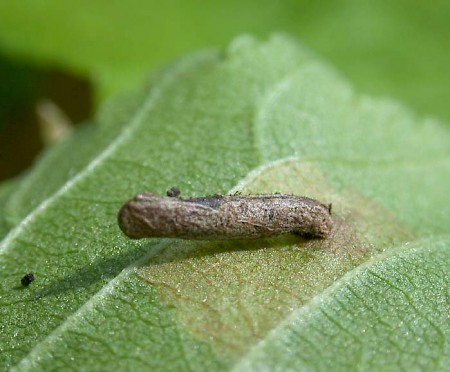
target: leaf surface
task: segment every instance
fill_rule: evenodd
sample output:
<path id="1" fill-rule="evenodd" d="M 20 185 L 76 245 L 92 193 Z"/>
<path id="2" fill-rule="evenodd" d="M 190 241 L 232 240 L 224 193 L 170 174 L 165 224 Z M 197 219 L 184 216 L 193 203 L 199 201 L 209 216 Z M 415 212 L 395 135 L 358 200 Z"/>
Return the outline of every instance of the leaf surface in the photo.
<path id="1" fill-rule="evenodd" d="M 349 273 L 300 310 L 296 311 L 280 326 L 276 328 L 249 353 L 235 369 L 244 371 L 265 369 L 272 370 L 433 370 L 446 370 L 450 361 L 449 326 L 449 303 L 448 290 L 450 283 L 448 268 L 450 260 L 449 237 L 439 240 L 427 240 L 393 249 Z"/>
<path id="2" fill-rule="evenodd" d="M 0 244 L 0 314 L 2 321 L 1 362 L 4 367 L 41 368 L 78 366 L 88 369 L 128 368 L 187 369 L 227 369 L 240 362 L 254 363 L 253 356 L 263 339 L 271 340 L 271 331 L 279 328 L 335 282 L 372 257 L 417 237 L 445 233 L 450 221 L 447 193 L 449 183 L 449 132 L 432 121 L 421 121 L 393 102 L 379 101 L 356 95 L 348 84 L 329 66 L 285 36 L 275 35 L 264 43 L 245 36 L 237 39 L 222 51 L 204 51 L 186 57 L 155 75 L 146 87 L 128 99 L 113 101 L 98 118 L 97 133 L 80 134 L 46 154 L 4 206 L 18 222 Z M 115 215 L 123 202 L 138 192 L 150 191 L 162 194 L 173 185 L 180 187 L 183 196 L 212 194 L 238 190 L 247 193 L 277 192 L 303 194 L 333 203 L 334 233 L 329 240 L 304 241 L 292 235 L 252 241 L 204 243 L 164 239 L 131 241 L 119 232 Z M 34 271 L 37 280 L 25 289 L 19 286 L 21 276 Z M 38 187 L 35 208 L 29 207 L 31 185 Z"/>

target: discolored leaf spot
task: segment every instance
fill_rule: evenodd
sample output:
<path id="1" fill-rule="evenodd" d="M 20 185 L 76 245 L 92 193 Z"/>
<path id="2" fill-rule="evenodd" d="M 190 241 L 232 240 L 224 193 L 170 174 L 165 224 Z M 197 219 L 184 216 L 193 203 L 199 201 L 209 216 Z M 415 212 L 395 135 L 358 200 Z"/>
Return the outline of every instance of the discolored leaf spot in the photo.
<path id="1" fill-rule="evenodd" d="M 300 308 L 314 296 L 322 291 L 344 274 L 367 259 L 384 245 L 386 241 L 376 241 L 369 228 L 380 231 L 384 229 L 381 217 L 375 219 L 382 210 L 374 207 L 370 202 L 361 198 L 343 199 L 330 189 L 319 169 L 312 164 L 293 159 L 287 159 L 256 170 L 236 187 L 243 193 L 276 192 L 301 194 L 320 198 L 324 201 L 333 202 L 333 214 L 334 228 L 330 237 L 322 240 L 304 240 L 294 235 L 251 241 L 200 243 L 175 240 L 160 254 L 138 270 L 141 278 L 155 289 L 161 302 L 176 309 L 177 315 L 183 326 L 200 339 L 209 339 L 217 353 L 231 359 L 237 358 L 294 310 Z M 383 234 L 393 241 L 402 241 L 408 234 L 399 234 L 402 229 L 394 224 Z"/>

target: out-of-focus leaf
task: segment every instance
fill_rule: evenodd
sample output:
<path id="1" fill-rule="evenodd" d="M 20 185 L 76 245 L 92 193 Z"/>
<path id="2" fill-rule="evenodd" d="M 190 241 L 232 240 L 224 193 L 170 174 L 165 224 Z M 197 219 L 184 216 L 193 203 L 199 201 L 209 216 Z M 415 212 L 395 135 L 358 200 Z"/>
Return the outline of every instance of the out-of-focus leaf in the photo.
<path id="1" fill-rule="evenodd" d="M 226 45 L 230 39 L 244 32 L 265 36 L 272 31 L 283 30 L 296 35 L 335 64 L 363 91 L 373 94 L 393 96 L 406 101 L 421 113 L 438 115 L 449 121 L 450 67 L 448 56 L 450 34 L 450 2 L 441 1 L 430 4 L 416 1 L 390 0 L 363 2 L 356 0 L 330 1 L 306 1 L 236 0 L 208 2 L 173 0 L 169 2 L 133 0 L 122 2 L 80 0 L 76 2 L 45 0 L 28 2 L 25 7 L 21 0 L 0 1 L 0 48 L 10 54 L 47 64 L 60 66 L 93 78 L 102 98 L 131 87 L 138 83 L 146 72 L 158 65 L 193 50 L 207 46 Z"/>

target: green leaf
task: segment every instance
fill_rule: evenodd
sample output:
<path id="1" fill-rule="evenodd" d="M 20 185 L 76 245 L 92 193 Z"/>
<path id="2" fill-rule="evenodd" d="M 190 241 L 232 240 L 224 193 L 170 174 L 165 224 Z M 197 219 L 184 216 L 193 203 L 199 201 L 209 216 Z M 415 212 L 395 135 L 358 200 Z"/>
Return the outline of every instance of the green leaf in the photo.
<path id="1" fill-rule="evenodd" d="M 450 283 L 448 268 L 450 260 L 450 239 L 428 240 L 395 249 L 380 256 L 348 274 L 300 310 L 294 312 L 283 324 L 276 328 L 241 361 L 236 370 L 369 370 L 447 370 L 450 361 L 449 326 L 449 305 L 448 290 Z"/>
<path id="2" fill-rule="evenodd" d="M 228 369 L 241 362 L 251 362 L 261 340 L 272 340 L 271 331 L 280 329 L 293 314 L 301 314 L 317 296 L 335 296 L 327 288 L 368 259 L 416 237 L 445 233 L 450 220 L 447 192 L 449 185 L 449 132 L 442 126 L 429 120 L 421 121 L 395 103 L 358 96 L 335 71 L 289 38 L 277 34 L 264 43 L 245 36 L 237 39 L 225 50 L 200 52 L 186 57 L 157 73 L 139 93 L 110 103 L 98 117 L 96 127 L 86 127 L 74 137 L 48 151 L 3 206 L 15 226 L 0 244 L 0 316 L 2 320 L 1 366 L 40 369 L 76 367 L 86 369 Z M 293 235 L 250 241 L 224 242 L 194 242 L 166 239 L 131 241 L 121 234 L 116 222 L 117 211 L 125 200 L 144 190 L 161 193 L 176 184 L 184 196 L 211 194 L 239 190 L 245 193 L 278 192 L 304 194 L 333 204 L 334 231 L 330 239 L 305 241 Z M 26 288 L 20 287 L 20 278 L 28 272 L 35 272 L 36 281 Z M 373 366 L 385 357 L 382 353 L 373 356 Z M 430 283 L 440 279 L 429 276 Z"/>

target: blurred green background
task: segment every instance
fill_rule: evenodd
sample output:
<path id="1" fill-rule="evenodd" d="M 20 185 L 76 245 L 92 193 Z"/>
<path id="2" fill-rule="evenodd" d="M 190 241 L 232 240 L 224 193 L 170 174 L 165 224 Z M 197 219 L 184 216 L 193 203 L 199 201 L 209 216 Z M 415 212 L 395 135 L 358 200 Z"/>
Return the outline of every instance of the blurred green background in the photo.
<path id="1" fill-rule="evenodd" d="M 72 122 L 77 123 L 90 118 L 100 103 L 114 95 L 127 92 L 140 83 L 151 70 L 191 51 L 202 48 L 226 46 L 236 35 L 249 32 L 262 38 L 275 31 L 287 32 L 322 56 L 344 74 L 360 92 L 378 96 L 385 96 L 400 100 L 421 115 L 431 115 L 450 123 L 450 1 L 386 0 L 373 1 L 349 0 L 335 1 L 251 0 L 207 1 L 193 0 L 145 1 L 141 0 L 115 1 L 89 1 L 24 0 L 0 2 L 0 179 L 5 179 L 18 174 L 30 164 L 43 145 L 39 135 L 35 106 L 43 98 L 49 98 L 66 113 Z"/>

